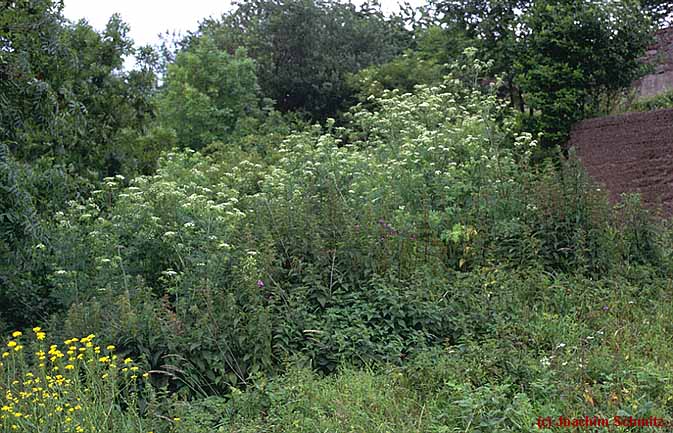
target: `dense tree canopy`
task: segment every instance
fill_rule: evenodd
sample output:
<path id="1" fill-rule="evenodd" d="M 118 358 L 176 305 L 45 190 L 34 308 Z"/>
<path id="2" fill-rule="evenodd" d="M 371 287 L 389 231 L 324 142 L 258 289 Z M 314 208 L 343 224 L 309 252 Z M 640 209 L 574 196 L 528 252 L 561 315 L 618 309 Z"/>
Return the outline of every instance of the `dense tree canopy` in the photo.
<path id="1" fill-rule="evenodd" d="M 149 69 L 127 72 L 122 70 L 124 57 L 134 53 L 133 42 L 128 37 L 128 28 L 117 15 L 112 17 L 103 32 L 97 32 L 84 21 L 76 23 L 67 22 L 62 14 L 62 4 L 46 0 L 8 2 L 0 17 L 0 140 L 9 144 L 10 148 L 19 159 L 28 161 L 47 156 L 71 163 L 81 168 L 114 172 L 120 169 L 121 150 L 116 148 L 117 135 L 124 129 L 140 130 L 152 116 L 151 95 L 155 82 L 154 74 Z"/>
<path id="2" fill-rule="evenodd" d="M 527 109 L 530 116 L 523 116 L 526 127 L 545 132 L 544 143 L 548 145 L 562 144 L 572 123 L 584 116 L 600 112 L 602 102 L 606 105 L 644 71 L 639 60 L 651 39 L 652 31 L 648 14 L 666 9 L 664 4 L 646 2 L 641 6 L 638 1 L 538 0 L 468 0 L 464 1 L 432 0 L 430 4 L 431 15 L 449 38 L 461 44 L 469 43 L 478 48 L 480 57 L 491 62 L 490 75 L 504 78 L 503 93 L 508 95 L 512 106 L 524 113 Z"/>
<path id="3" fill-rule="evenodd" d="M 254 62 L 246 57 L 244 49 L 239 49 L 231 56 L 226 51 L 218 50 L 208 37 L 202 37 L 187 50 L 178 53 L 174 62 L 168 66 L 163 89 L 159 99 L 160 118 L 161 123 L 176 130 L 178 142 L 183 146 L 198 149 L 216 140 L 224 140 L 231 135 L 240 120 L 258 111 L 258 88 Z"/>
<path id="4" fill-rule="evenodd" d="M 526 102 L 530 109 L 540 114 L 537 120 L 540 129 L 546 133 L 545 143 L 562 145 L 572 124 L 586 115 L 599 112 L 600 104 L 631 84 L 634 79 L 644 70 L 639 60 L 651 37 L 651 28 L 637 1 L 576 1 L 537 1 L 523 18 L 525 29 L 521 41 L 521 53 L 514 65 L 517 84 L 521 87 Z"/>
<path id="5" fill-rule="evenodd" d="M 185 49 L 190 50 L 202 36 L 209 36 L 219 48 L 233 54 L 242 45 L 257 63 L 257 75 L 263 95 L 275 100 L 279 109 L 284 112 L 292 110 L 304 112 L 314 119 L 321 119 L 335 115 L 339 110 L 344 109 L 352 96 L 345 82 L 345 74 L 356 72 L 364 67 L 389 60 L 408 46 L 410 37 L 400 20 L 385 18 L 376 2 L 359 7 L 335 1 L 311 0 L 257 0 L 235 3 L 234 10 L 218 19 L 205 20 L 197 31 L 184 42 Z"/>

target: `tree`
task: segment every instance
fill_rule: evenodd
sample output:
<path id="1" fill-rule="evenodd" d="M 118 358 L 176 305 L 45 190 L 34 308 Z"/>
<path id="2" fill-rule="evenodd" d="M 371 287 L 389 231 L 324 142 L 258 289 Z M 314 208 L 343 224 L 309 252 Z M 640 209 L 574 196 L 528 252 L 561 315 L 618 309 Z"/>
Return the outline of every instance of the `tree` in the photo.
<path id="1" fill-rule="evenodd" d="M 118 173 L 123 162 L 117 144 L 118 133 L 126 128 L 141 132 L 153 115 L 151 96 L 157 83 L 152 69 L 144 69 L 129 72 L 123 70 L 123 58 L 134 53 L 133 42 L 128 36 L 128 26 L 115 14 L 102 32 L 97 32 L 86 22 L 71 23 L 62 16 L 62 3 L 48 0 L 2 2 L 3 11 L 0 15 L 0 141 L 7 143 L 18 160 L 31 161 L 44 157 L 53 158 L 60 162 L 73 164 L 83 172 L 87 170 L 102 174 Z"/>
<path id="2" fill-rule="evenodd" d="M 538 0 L 523 18 L 525 29 L 520 37 L 522 52 L 515 65 L 515 82 L 521 87 L 538 129 L 545 132 L 544 144 L 551 145 L 563 143 L 572 124 L 588 114 L 596 113 L 603 98 L 608 98 L 629 85 L 643 70 L 639 60 L 651 38 L 651 28 L 637 1 L 625 0 L 616 1 L 606 0 L 600 2 L 583 0 L 562 1 L 554 0 Z"/>
<path id="3" fill-rule="evenodd" d="M 209 37 L 204 36 L 195 41 L 189 48 L 178 53 L 174 62 L 168 66 L 164 87 L 159 98 L 160 123 L 166 127 L 175 128 L 179 145 L 199 149 L 213 141 L 224 140 L 234 132 L 238 122 L 258 111 L 258 88 L 254 62 L 246 56 L 244 49 L 237 49 L 233 56 L 217 48 Z"/>
<path id="4" fill-rule="evenodd" d="M 37 237 L 37 218 L 31 197 L 21 186 L 17 179 L 17 170 L 7 146 L 0 144 L 0 258 L 4 259 L 10 252 L 18 250 L 21 245 L 25 240 Z"/>
<path id="5" fill-rule="evenodd" d="M 359 100 L 364 102 L 372 95 L 380 97 L 384 90 L 398 89 L 403 92 L 413 92 L 416 85 L 424 84 L 431 85 L 441 83 L 448 70 L 446 66 L 442 65 L 431 59 L 426 61 L 419 51 L 409 51 L 381 65 L 372 65 L 354 74 L 347 76 L 347 81 L 350 87 L 354 89 Z"/>
<path id="6" fill-rule="evenodd" d="M 514 71 L 513 66 L 517 58 L 521 55 L 519 40 L 522 14 L 531 7 L 533 0 L 429 0 L 437 24 L 441 26 L 452 42 L 448 46 L 453 58 L 465 48 L 471 46 L 477 48 L 481 60 L 491 62 L 490 72 L 493 76 L 497 75 L 502 76 L 507 92 L 510 96 L 512 105 L 522 102 L 515 98 L 518 94 L 518 90 L 514 85 Z"/>
<path id="7" fill-rule="evenodd" d="M 53 74 L 54 70 L 59 69 L 60 60 L 65 52 L 59 39 L 62 29 L 62 18 L 60 9 L 51 2 L 52 1 L 23 2 L 3 1 L 0 17 L 0 141 L 8 144 L 13 151 L 20 151 L 24 155 L 29 153 L 25 148 L 19 149 L 22 141 L 22 135 L 39 125 L 46 129 L 55 121 L 54 109 L 55 95 L 51 92 L 47 77 Z"/>
<path id="8" fill-rule="evenodd" d="M 491 61 L 490 75 L 502 77 L 505 85 L 502 91 L 509 96 L 511 105 L 524 113 L 528 108 L 528 116 L 523 116 L 526 127 L 544 131 L 546 135 L 544 143 L 549 145 L 562 143 L 571 125 L 586 115 L 597 112 L 601 101 L 609 101 L 643 72 L 639 60 L 650 40 L 651 30 L 647 15 L 661 14 L 670 9 L 669 2 L 643 0 L 643 4 L 635 0 L 604 0 L 598 1 L 576 0 L 430 0 L 430 10 L 435 22 L 456 45 L 470 44 L 478 49 L 480 58 Z M 431 49 L 448 52 L 452 49 L 446 43 L 444 48 L 435 44 Z"/>
<path id="9" fill-rule="evenodd" d="M 263 95 L 275 100 L 280 111 L 303 111 L 311 118 L 318 120 L 333 116 L 352 99 L 352 92 L 345 82 L 345 74 L 356 72 L 370 65 L 382 63 L 391 59 L 410 43 L 410 36 L 399 19 L 385 19 L 377 3 L 367 4 L 358 9 L 353 5 L 330 0 L 254 0 L 236 3 L 236 9 L 215 20 L 211 19 L 203 21 L 198 30 L 184 41 L 183 46 L 186 50 L 204 37 L 211 37 L 218 48 L 233 54 L 238 47 L 246 47 L 248 54 L 257 62 L 257 74 Z"/>

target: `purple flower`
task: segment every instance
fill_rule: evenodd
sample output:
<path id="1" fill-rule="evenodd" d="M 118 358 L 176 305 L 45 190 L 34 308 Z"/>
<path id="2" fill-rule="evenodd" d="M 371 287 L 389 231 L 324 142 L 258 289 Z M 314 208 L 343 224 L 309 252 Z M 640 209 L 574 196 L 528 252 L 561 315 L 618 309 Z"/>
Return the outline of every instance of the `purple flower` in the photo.
<path id="1" fill-rule="evenodd" d="M 606 305 L 602 307 L 603 311 L 608 311 L 609 309 L 610 308 Z"/>
<path id="2" fill-rule="evenodd" d="M 257 284 L 258 288 L 262 288 L 265 287 L 265 286 L 264 282 L 260 279 L 261 280 L 257 280 Z"/>

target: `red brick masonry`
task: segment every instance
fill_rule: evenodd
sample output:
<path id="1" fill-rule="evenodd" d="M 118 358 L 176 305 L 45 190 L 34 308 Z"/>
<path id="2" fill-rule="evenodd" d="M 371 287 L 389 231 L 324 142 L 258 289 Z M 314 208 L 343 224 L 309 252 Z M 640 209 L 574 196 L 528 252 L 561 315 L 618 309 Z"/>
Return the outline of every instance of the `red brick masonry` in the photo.
<path id="1" fill-rule="evenodd" d="M 661 204 L 666 215 L 673 216 L 673 109 L 642 112 L 586 120 L 579 123 L 573 127 L 568 145 L 575 148 L 578 156 L 592 179 L 607 188 L 613 201 L 617 201 L 622 192 L 639 192 L 646 203 L 653 205 Z"/>

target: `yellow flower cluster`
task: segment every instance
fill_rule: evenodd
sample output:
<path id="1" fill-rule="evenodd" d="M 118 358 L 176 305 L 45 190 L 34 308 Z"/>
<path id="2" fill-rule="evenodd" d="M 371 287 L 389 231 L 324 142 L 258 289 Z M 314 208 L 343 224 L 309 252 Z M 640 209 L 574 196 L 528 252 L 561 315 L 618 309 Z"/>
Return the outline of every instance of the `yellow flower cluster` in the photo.
<path id="1" fill-rule="evenodd" d="M 135 393 L 138 368 L 131 358 L 120 359 L 115 353 L 116 347 L 110 344 L 103 349 L 95 343 L 96 336 L 92 334 L 81 338 L 72 338 L 64 341 L 65 347 L 53 344 L 47 348 L 45 343 L 46 333 L 38 326 L 32 329 L 33 336 L 24 345 L 35 350 L 23 350 L 21 330 L 12 332 L 1 355 L 0 368 L 0 431 L 49 431 L 69 433 L 97 432 L 96 418 L 87 407 L 100 407 L 100 399 L 109 399 L 111 404 L 118 395 Z M 146 372 L 142 377 L 149 377 Z"/>

